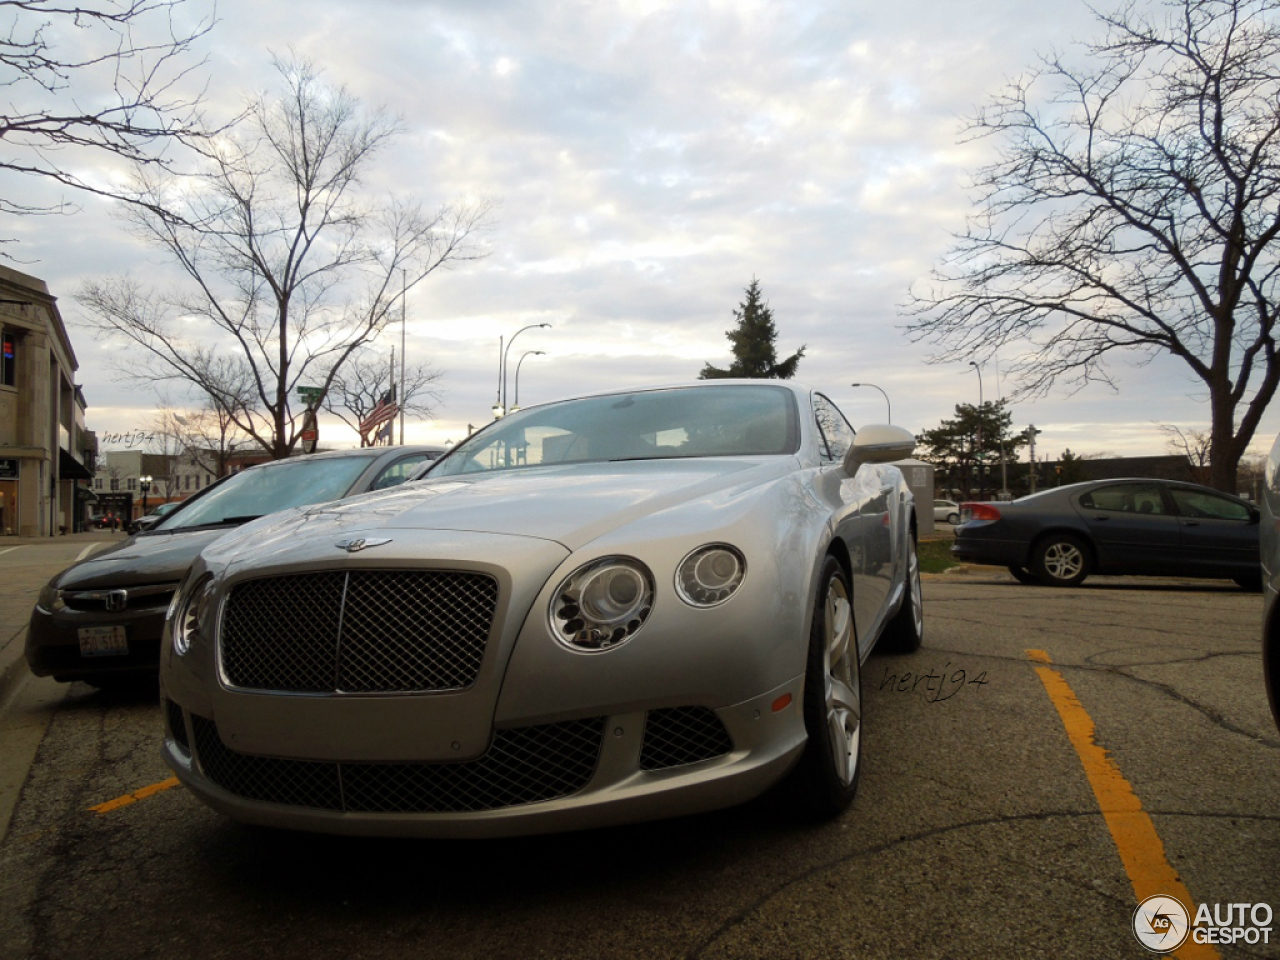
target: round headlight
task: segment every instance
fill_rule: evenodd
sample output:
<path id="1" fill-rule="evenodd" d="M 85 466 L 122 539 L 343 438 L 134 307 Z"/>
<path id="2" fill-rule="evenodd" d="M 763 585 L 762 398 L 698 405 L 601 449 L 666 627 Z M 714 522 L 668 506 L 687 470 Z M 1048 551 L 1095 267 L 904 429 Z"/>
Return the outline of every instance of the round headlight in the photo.
<path id="1" fill-rule="evenodd" d="M 180 656 L 188 652 L 194 638 L 198 635 L 201 621 L 204 616 L 213 581 L 212 575 L 207 574 L 196 582 L 182 584 L 170 609 L 168 617 L 174 652 Z"/>
<path id="2" fill-rule="evenodd" d="M 638 561 L 623 557 L 610 557 L 595 561 L 580 568 L 563 581 L 553 596 L 550 611 L 551 628 L 559 640 L 573 649 L 593 652 L 611 649 L 632 637 L 643 625 L 651 612 L 654 594 L 653 579 L 648 569 Z"/>
<path id="3" fill-rule="evenodd" d="M 740 588 L 745 576 L 747 562 L 739 550 L 726 544 L 711 544 L 699 548 L 688 555 L 677 568 L 675 584 L 678 595 L 689 604 L 700 607 L 710 607 L 725 602 Z"/>

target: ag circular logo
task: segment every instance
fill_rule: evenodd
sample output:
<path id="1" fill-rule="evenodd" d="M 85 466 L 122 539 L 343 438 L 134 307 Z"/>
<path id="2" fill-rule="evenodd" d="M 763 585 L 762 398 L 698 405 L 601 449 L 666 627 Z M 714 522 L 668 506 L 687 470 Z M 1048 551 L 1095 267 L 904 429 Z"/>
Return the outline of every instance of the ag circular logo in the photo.
<path id="1" fill-rule="evenodd" d="M 1147 949 L 1156 953 L 1169 953 L 1179 948 L 1186 940 L 1190 931 L 1189 915 L 1182 903 L 1175 898 L 1163 895 L 1154 895 L 1143 900 L 1135 910 L 1132 921 L 1132 929 L 1139 943 Z"/>

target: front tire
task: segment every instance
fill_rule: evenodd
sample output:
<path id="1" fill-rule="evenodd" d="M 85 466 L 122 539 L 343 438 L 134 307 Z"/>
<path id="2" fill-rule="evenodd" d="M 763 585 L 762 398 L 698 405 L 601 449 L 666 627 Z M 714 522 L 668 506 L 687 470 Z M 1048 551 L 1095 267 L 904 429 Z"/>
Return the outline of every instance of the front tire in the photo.
<path id="1" fill-rule="evenodd" d="M 1031 568 L 1041 583 L 1051 586 L 1065 587 L 1076 586 L 1090 574 L 1090 559 L 1088 549 L 1082 540 L 1069 534 L 1053 534 L 1041 541 L 1035 549 Z"/>
<path id="2" fill-rule="evenodd" d="M 881 651 L 896 654 L 908 654 L 920 649 L 923 637 L 923 612 L 919 557 L 916 539 L 913 535 L 909 540 L 906 577 L 903 600 L 898 611 L 888 623 L 879 642 Z"/>
<path id="3" fill-rule="evenodd" d="M 798 807 L 806 816 L 816 819 L 830 819 L 845 810 L 855 797 L 860 771 L 861 741 L 861 674 L 848 579 L 836 558 L 827 556 L 822 567 L 810 634 L 803 703 L 803 712 L 808 742 L 791 778 Z"/>
<path id="4" fill-rule="evenodd" d="M 960 517 L 959 513 L 952 513 L 947 516 L 946 521 L 949 524 L 953 525 L 958 525 L 960 522 Z"/>

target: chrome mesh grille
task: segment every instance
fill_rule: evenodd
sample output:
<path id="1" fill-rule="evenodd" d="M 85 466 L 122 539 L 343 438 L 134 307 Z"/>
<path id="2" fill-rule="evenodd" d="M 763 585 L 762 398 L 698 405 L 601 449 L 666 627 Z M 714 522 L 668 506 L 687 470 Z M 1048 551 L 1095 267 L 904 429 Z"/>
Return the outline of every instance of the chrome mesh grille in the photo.
<path id="1" fill-rule="evenodd" d="M 251 756 L 231 750 L 221 742 L 214 722 L 192 715 L 198 758 L 204 773 L 217 785 L 244 798 L 294 806 L 367 813 L 431 813 L 472 812 L 547 801 L 575 793 L 584 788 L 594 774 L 601 746 L 604 718 L 593 718 L 496 732 L 489 751 L 478 759 L 454 763 L 400 764 L 368 764 L 297 760 Z"/>
<path id="2" fill-rule="evenodd" d="M 443 571 L 353 571 L 295 575 L 248 581 L 233 587 L 223 614 L 220 649 L 224 673 L 231 685 L 247 689 L 290 692 L 410 692 L 456 690 L 472 685 L 479 671 L 497 605 L 497 581 L 489 575 Z"/>
<path id="3" fill-rule="evenodd" d="M 681 707 L 653 710 L 647 714 L 640 760 L 641 769 L 651 771 L 703 761 L 728 754 L 733 748 L 732 740 L 723 724 L 714 711 L 704 707 Z"/>

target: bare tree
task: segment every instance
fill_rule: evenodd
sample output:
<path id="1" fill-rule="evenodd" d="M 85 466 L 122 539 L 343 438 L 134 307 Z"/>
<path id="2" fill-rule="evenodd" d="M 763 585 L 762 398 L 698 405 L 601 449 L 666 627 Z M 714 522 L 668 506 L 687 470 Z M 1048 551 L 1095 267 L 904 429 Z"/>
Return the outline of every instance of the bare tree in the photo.
<path id="1" fill-rule="evenodd" d="M 1280 360 L 1274 338 L 1280 221 L 1280 0 L 1165 0 L 1150 17 L 1128 2 L 1115 15 L 1098 14 L 1105 36 L 1084 48 L 1083 66 L 1053 55 L 981 110 L 968 131 L 973 138 L 994 138 L 999 157 L 975 175 L 979 207 L 929 289 L 912 294 L 910 333 L 941 343 L 937 361 L 970 360 L 1016 342 L 1026 351 L 1014 370 L 1023 395 L 1042 393 L 1059 381 L 1076 386 L 1107 378 L 1105 362 L 1117 352 L 1176 357 L 1206 390 L 1210 406 L 1210 483 L 1234 491 L 1238 465 L 1280 380 Z"/>
<path id="2" fill-rule="evenodd" d="M 54 0 L 0 0 L 0 84 L 7 88 L 7 115 L 0 116 L 0 169 L 42 178 L 81 191 L 120 199 L 123 195 L 106 183 L 85 179 L 82 150 L 116 156 L 134 164 L 165 165 L 163 147 L 176 141 L 200 142 L 206 134 L 201 128 L 200 91 L 183 91 L 193 72 L 204 64 L 192 48 L 213 27 L 213 14 L 182 25 L 191 6 L 184 0 L 85 0 L 68 4 Z M 12 197 L 0 197 L 0 211 L 15 216 L 67 212 L 67 204 L 48 206 Z"/>
<path id="3" fill-rule="evenodd" d="M 165 252 L 187 277 L 187 285 L 163 290 L 146 289 L 130 277 L 87 283 L 77 295 L 99 329 L 132 342 L 140 359 L 130 373 L 144 382 L 175 381 L 191 387 L 274 459 L 289 455 L 300 438 L 302 423 L 294 418 L 297 386 L 318 387 L 324 396 L 348 359 L 398 317 L 404 295 L 437 269 L 485 255 L 478 242 L 493 209 L 492 201 L 454 202 L 431 212 L 401 197 L 373 206 L 360 193 L 360 178 L 397 130 L 397 122 L 380 112 L 366 113 L 345 89 L 325 87 L 309 62 L 276 61 L 286 89 L 281 99 L 253 101 L 239 130 L 218 140 L 208 168 L 193 182 L 139 173 L 141 204 L 126 214 L 140 235 Z"/>
<path id="4" fill-rule="evenodd" d="M 1209 472 L 1208 468 L 1211 461 L 1211 437 L 1204 431 L 1185 429 L 1173 424 L 1162 424 L 1159 429 L 1166 434 L 1166 447 L 1172 454 L 1185 456 L 1188 462 L 1191 476 L 1195 482 L 1202 483 L 1206 482 Z"/>
<path id="5" fill-rule="evenodd" d="M 396 402 L 405 413 L 421 419 L 431 419 L 441 398 L 437 385 L 442 373 L 425 364 L 407 365 L 402 381 L 398 369 L 394 368 L 394 359 L 376 356 L 372 350 L 364 350 L 350 357 L 333 379 L 323 407 L 359 433 L 359 425 L 394 387 Z M 367 438 L 361 433 L 362 446 Z"/>
<path id="6" fill-rule="evenodd" d="M 228 413 L 210 407 L 202 410 L 181 412 L 171 409 L 163 409 L 157 414 L 156 431 L 163 439 L 165 452 L 172 451 L 175 457 L 188 463 L 194 468 L 216 477 L 225 476 L 229 471 L 231 461 L 237 451 L 253 445 L 236 427 Z"/>

